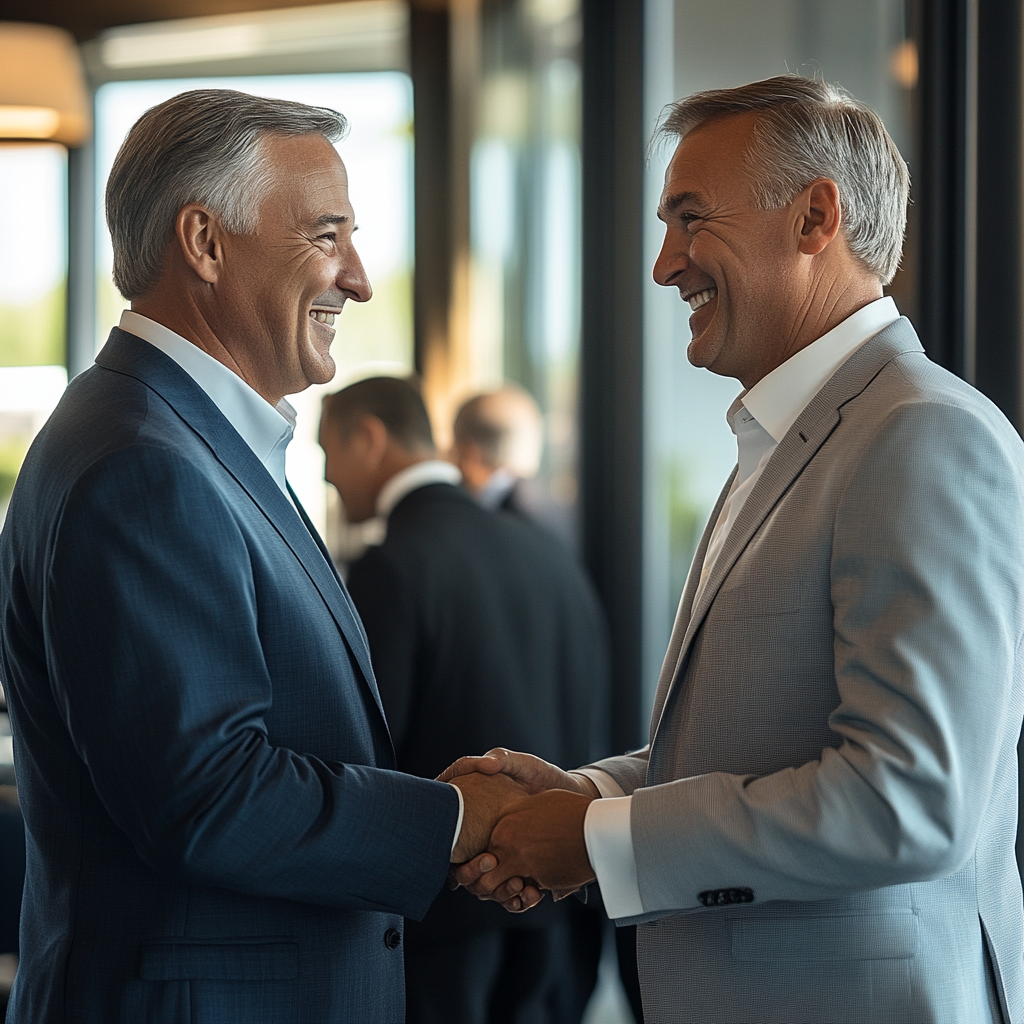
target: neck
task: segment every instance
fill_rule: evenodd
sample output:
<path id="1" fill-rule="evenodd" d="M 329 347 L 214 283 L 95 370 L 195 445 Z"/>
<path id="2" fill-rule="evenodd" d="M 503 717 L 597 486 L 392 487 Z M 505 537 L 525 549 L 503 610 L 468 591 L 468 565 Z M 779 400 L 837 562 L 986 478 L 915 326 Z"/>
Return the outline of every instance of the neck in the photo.
<path id="1" fill-rule="evenodd" d="M 748 390 L 764 377 L 797 353 L 822 337 L 860 309 L 883 296 L 882 284 L 877 278 L 859 275 L 855 278 L 823 280 L 810 289 L 801 304 L 790 312 L 789 322 L 780 324 L 778 335 L 780 342 L 774 346 L 765 346 L 765 361 L 746 379 L 741 378 L 741 382 Z"/>
<path id="2" fill-rule="evenodd" d="M 168 295 L 159 285 L 152 293 L 131 303 L 131 309 L 173 331 L 224 365 L 242 379 L 272 406 L 276 407 L 284 397 L 284 393 L 278 394 L 276 389 L 266 387 L 265 383 L 252 367 L 237 357 L 221 340 L 218 333 L 189 293 Z"/>

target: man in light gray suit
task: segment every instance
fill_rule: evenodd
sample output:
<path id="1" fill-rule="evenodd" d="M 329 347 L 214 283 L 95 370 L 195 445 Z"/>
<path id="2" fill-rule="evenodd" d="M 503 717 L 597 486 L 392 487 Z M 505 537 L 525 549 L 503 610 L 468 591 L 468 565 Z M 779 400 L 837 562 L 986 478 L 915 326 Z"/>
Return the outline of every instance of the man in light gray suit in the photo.
<path id="1" fill-rule="evenodd" d="M 689 360 L 744 385 L 728 414 L 740 455 L 705 531 L 685 588 L 657 693 L 647 748 L 566 774 L 530 756 L 497 750 L 448 770 L 506 771 L 533 791 L 496 826 L 489 851 L 457 871 L 463 884 L 518 911 L 533 905 L 542 889 L 569 890 L 597 877 L 610 915 L 621 924 L 635 921 L 647 1022 L 912 1024 L 1022 1021 L 1022 894 L 1014 856 L 1024 628 L 1024 447 L 1008 422 L 984 396 L 928 360 L 912 328 L 882 291 L 899 263 L 908 189 L 907 169 L 876 114 L 822 83 L 789 75 L 735 89 L 694 95 L 671 108 L 662 131 L 677 140 L 659 210 L 667 231 L 654 276 L 692 306 Z"/>

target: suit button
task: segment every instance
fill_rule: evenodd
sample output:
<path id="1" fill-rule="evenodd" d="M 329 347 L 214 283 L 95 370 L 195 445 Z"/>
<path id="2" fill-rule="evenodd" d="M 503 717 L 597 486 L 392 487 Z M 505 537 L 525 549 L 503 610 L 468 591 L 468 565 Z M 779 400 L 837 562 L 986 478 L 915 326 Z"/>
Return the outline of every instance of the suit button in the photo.
<path id="1" fill-rule="evenodd" d="M 388 928 L 384 935 L 384 943 L 387 948 L 392 950 L 398 947 L 401 942 L 402 937 L 400 932 L 394 928 Z"/>

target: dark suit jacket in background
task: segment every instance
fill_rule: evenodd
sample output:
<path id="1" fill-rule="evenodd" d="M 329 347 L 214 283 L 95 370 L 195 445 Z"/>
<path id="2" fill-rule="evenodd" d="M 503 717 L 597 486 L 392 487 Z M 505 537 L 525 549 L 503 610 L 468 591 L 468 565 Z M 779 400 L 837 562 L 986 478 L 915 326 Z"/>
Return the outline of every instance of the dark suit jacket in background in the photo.
<path id="1" fill-rule="evenodd" d="M 577 529 L 569 509 L 557 501 L 538 479 L 515 479 L 505 498 L 499 503 L 498 508 L 549 532 L 572 550 L 576 550 L 578 543 Z"/>
<path id="2" fill-rule="evenodd" d="M 347 582 L 366 629 L 401 771 L 433 778 L 459 756 L 500 745 L 533 752 L 566 768 L 587 762 L 586 751 L 605 748 L 608 666 L 606 631 L 596 597 L 570 552 L 551 536 L 507 514 L 486 511 L 458 487 L 441 483 L 420 487 L 401 500 L 390 515 L 386 540 L 353 564 Z M 462 890 L 442 894 L 424 923 L 444 933 L 448 928 L 538 926 L 542 907 L 528 915 L 510 915 L 496 905 L 481 903 Z"/>
<path id="3" fill-rule="evenodd" d="M 25 460 L 0 543 L 0 666 L 10 705 L 28 858 L 18 977 L 8 1019 L 15 1024 L 90 1022 L 338 1022 L 394 1024 L 404 1018 L 401 916 L 421 917 L 444 881 L 459 801 L 449 786 L 398 775 L 359 620 L 308 521 L 304 524 L 257 458 L 197 384 L 167 356 L 135 337 L 115 329 L 95 366 L 74 380 Z"/>

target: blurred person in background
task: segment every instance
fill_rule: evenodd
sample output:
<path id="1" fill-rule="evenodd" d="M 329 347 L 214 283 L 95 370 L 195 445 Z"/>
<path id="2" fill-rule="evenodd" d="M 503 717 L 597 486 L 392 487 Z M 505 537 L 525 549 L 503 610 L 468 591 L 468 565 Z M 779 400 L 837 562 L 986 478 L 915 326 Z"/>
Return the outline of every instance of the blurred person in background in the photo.
<path id="1" fill-rule="evenodd" d="M 506 384 L 502 388 L 472 396 L 459 407 L 453 426 L 453 442 L 451 457 L 462 473 L 463 485 L 483 507 L 516 517 L 559 538 L 571 548 L 576 549 L 576 535 L 570 510 L 556 501 L 537 476 L 542 460 L 545 434 L 542 414 L 535 399 L 518 385 Z M 620 977 L 636 1023 L 642 1024 L 643 1016 L 636 953 L 636 925 L 626 925 L 613 929 Z M 590 946 L 594 930 L 603 926 L 605 916 L 599 886 L 594 885 L 586 903 L 573 901 L 570 912 L 580 948 Z"/>
<path id="2" fill-rule="evenodd" d="M 459 487 L 459 470 L 437 458 L 428 415 L 419 391 L 407 380 L 379 377 L 358 382 L 325 399 L 320 431 L 328 481 L 338 489 L 350 520 L 361 523 L 377 515 L 386 520 L 386 538 L 349 567 L 348 587 L 364 624 L 400 770 L 432 779 L 466 750 L 488 750 L 498 739 L 540 750 L 554 763 L 570 764 L 605 746 L 608 661 L 604 623 L 595 596 L 571 553 L 555 539 L 516 518 L 486 511 Z M 407 1020 L 412 1024 L 497 1024 L 501 1022 L 568 1024 L 579 1021 L 596 982 L 602 935 L 600 919 L 584 933 L 574 928 L 575 900 L 544 904 L 536 917 L 514 917 L 461 891 L 442 892 L 422 923 L 406 923 Z"/>
<path id="3" fill-rule="evenodd" d="M 541 462 L 544 438 L 543 418 L 535 399 L 521 388 L 510 384 L 498 389 L 471 397 L 458 409 L 453 428 L 452 460 L 459 466 L 465 488 L 486 508 L 507 511 L 549 531 L 571 547 L 575 547 L 575 533 L 569 509 L 557 502 L 537 477 Z"/>

